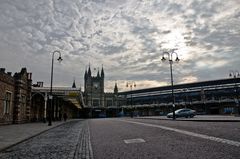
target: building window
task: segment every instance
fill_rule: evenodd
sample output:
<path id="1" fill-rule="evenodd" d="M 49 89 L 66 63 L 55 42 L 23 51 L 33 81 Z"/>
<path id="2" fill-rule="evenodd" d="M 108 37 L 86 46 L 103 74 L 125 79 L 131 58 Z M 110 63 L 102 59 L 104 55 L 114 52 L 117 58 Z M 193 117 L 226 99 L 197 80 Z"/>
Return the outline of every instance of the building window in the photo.
<path id="1" fill-rule="evenodd" d="M 230 114 L 234 113 L 234 108 L 232 107 L 227 107 L 225 108 L 224 109 L 224 114 Z"/>
<path id="2" fill-rule="evenodd" d="M 4 107 L 4 114 L 9 114 L 10 112 L 11 105 L 12 93 L 10 92 L 6 92 L 5 96 Z"/>
<path id="3" fill-rule="evenodd" d="M 93 104 L 92 105 L 96 107 L 96 106 L 100 106 L 100 102 L 99 104 L 100 100 L 98 99 L 93 99 Z"/>
<path id="4" fill-rule="evenodd" d="M 107 107 L 112 106 L 113 106 L 113 104 L 112 100 L 107 100 Z"/>

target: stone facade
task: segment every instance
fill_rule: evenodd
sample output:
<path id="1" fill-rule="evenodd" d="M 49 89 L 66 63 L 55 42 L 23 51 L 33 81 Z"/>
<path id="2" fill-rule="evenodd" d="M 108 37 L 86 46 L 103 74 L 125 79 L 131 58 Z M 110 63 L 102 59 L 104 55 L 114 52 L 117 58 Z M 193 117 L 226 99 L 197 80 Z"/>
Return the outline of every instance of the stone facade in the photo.
<path id="1" fill-rule="evenodd" d="M 27 73 L 27 69 L 26 68 L 22 68 L 21 72 L 17 73 L 15 73 L 13 77 L 10 72 L 5 73 L 5 69 L 1 67 L 0 72 L 0 124 L 20 123 L 29 121 L 30 112 L 30 108 L 31 88 L 32 82 L 31 78 L 32 74 L 31 73 Z"/>
<path id="2" fill-rule="evenodd" d="M 4 123 L 5 124 L 12 123 L 13 121 L 13 108 L 15 101 L 15 81 L 13 76 L 11 76 L 11 72 L 5 73 L 5 69 L 3 68 L 1 68 L 0 71 L 0 124 Z"/>
<path id="3" fill-rule="evenodd" d="M 90 65 L 87 72 L 87 70 L 85 71 L 84 80 L 84 100 L 85 104 L 89 107 L 100 108 L 102 107 L 103 108 L 117 105 L 116 100 L 117 95 L 118 91 L 117 84 L 115 84 L 114 93 L 105 93 L 104 90 L 104 71 L 103 67 L 101 70 L 101 74 L 98 70 L 97 75 L 98 76 L 93 76 L 92 77 Z"/>

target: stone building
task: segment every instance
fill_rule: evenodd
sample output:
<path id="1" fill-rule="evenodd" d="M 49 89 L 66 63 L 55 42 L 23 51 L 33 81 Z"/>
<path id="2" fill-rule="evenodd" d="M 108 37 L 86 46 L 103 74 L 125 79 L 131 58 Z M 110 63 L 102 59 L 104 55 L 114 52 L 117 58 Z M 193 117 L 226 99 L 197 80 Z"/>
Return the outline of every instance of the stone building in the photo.
<path id="1" fill-rule="evenodd" d="M 27 72 L 27 68 L 22 68 L 20 72 L 16 73 L 12 76 L 12 72 L 5 72 L 5 68 L 1 68 L 0 71 L 0 124 L 20 123 L 27 122 L 30 120 L 30 106 L 31 90 L 32 80 L 31 78 L 32 74 Z"/>
<path id="2" fill-rule="evenodd" d="M 86 106 L 85 113 L 86 114 L 88 114 L 88 117 L 95 117 L 114 116 L 118 115 L 116 114 L 118 107 L 118 88 L 116 83 L 115 82 L 114 93 L 105 93 L 104 88 L 104 80 L 105 76 L 103 66 L 100 73 L 99 69 L 96 76 L 92 76 L 92 74 L 90 66 L 89 66 L 88 70 L 85 70 L 84 79 L 84 102 Z"/>
<path id="3" fill-rule="evenodd" d="M 84 80 L 84 90 L 85 104 L 89 106 L 104 106 L 105 104 L 105 102 L 104 97 L 105 99 L 104 92 L 104 71 L 102 67 L 101 74 L 100 76 L 99 70 L 96 77 L 92 76 L 90 65 L 87 72 L 87 70 L 85 71 Z"/>

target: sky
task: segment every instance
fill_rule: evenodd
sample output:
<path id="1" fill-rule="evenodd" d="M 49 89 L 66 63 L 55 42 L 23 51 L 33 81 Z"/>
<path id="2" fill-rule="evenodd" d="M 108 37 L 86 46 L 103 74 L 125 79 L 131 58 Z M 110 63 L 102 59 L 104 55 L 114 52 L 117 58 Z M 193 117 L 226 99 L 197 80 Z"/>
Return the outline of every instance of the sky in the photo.
<path id="1" fill-rule="evenodd" d="M 103 66 L 105 73 L 105 92 L 113 92 L 115 82 L 117 82 L 120 91 L 130 90 L 125 86 L 128 81 L 136 83 L 136 89 L 164 86 L 170 84 L 170 70 L 168 61 L 162 62 L 163 52 L 174 52 L 173 59 L 178 55 L 180 62 L 173 62 L 173 72 L 174 84 L 177 84 L 228 78 L 231 70 L 240 72 L 240 0 L 158 0 L 40 0 L 0 0 L 0 68 L 6 68 L 6 72 L 19 72 L 23 66 L 33 74 L 33 83 L 43 81 L 45 86 L 49 86 L 50 80 L 52 53 L 56 50 L 60 50 L 63 60 L 60 64 L 57 60 L 59 54 L 55 54 L 53 86 L 71 86 L 75 78 L 77 87 L 84 87 L 84 71 L 90 66 L 94 76 Z"/>

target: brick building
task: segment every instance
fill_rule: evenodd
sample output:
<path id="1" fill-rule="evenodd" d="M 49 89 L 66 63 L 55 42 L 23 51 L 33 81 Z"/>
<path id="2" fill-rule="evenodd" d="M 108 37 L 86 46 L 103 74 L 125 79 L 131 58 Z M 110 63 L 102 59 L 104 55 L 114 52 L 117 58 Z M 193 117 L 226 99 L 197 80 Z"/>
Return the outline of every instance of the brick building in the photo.
<path id="1" fill-rule="evenodd" d="M 5 68 L 0 68 L 0 124 L 20 123 L 27 122 L 30 120 L 30 106 L 31 90 L 32 80 L 31 78 L 32 74 L 27 72 L 27 68 L 22 68 L 20 72 L 16 73 L 12 76 L 12 72 L 5 72 Z"/>

